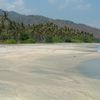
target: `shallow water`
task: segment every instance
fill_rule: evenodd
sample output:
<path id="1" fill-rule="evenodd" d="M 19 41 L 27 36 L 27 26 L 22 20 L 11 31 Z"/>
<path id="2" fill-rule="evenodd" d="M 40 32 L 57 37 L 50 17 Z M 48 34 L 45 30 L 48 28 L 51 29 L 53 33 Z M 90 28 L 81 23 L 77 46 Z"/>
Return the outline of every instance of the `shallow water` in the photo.
<path id="1" fill-rule="evenodd" d="M 96 49 L 99 53 L 100 51 L 100 46 L 97 46 Z"/>
<path id="2" fill-rule="evenodd" d="M 79 68 L 80 73 L 86 76 L 91 78 L 100 79 L 100 58 L 92 60 L 91 60 L 83 63 Z"/>
<path id="3" fill-rule="evenodd" d="M 96 79 L 100 79 L 100 58 L 95 59 L 91 60 L 90 60 L 83 63 L 79 66 L 79 72 L 83 75 L 87 77 Z M 100 52 L 100 46 L 96 46 L 95 48 L 97 52 Z"/>

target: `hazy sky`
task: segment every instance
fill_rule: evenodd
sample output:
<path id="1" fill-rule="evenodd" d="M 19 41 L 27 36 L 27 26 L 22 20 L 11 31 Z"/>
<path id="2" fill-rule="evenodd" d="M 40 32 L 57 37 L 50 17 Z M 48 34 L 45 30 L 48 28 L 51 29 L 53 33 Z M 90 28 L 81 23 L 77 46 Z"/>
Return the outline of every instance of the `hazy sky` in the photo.
<path id="1" fill-rule="evenodd" d="M 100 28 L 100 0 L 0 0 L 0 8 L 3 9 L 10 11 L 14 11 L 24 14 L 31 14 L 47 16 L 47 17 L 61 19 L 69 20 L 79 23 L 85 23 L 85 24 L 93 26 L 98 27 Z"/>

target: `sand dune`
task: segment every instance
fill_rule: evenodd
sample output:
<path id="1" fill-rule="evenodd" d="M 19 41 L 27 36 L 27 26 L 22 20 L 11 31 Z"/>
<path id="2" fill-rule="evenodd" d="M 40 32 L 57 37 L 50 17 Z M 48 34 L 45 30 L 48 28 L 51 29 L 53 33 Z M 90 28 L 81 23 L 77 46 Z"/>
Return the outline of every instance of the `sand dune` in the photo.
<path id="1" fill-rule="evenodd" d="M 80 74 L 78 70 L 77 71 L 77 66 L 83 62 L 89 59 L 94 59 L 92 58 L 100 57 L 100 53 L 95 51 L 94 47 L 98 44 L 51 44 L 44 44 L 46 45 L 40 44 L 36 44 L 34 45 L 1 45 L 0 48 L 0 100 L 100 100 L 100 87 L 99 89 L 100 80 L 95 79 L 91 79 Z"/>

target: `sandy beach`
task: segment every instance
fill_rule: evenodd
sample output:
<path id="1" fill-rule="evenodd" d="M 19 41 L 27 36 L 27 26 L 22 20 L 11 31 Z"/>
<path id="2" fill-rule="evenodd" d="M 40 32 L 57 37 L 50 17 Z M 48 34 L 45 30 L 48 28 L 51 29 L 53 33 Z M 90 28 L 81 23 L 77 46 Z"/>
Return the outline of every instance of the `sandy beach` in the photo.
<path id="1" fill-rule="evenodd" d="M 24 45 L 0 45 L 0 100 L 100 100 L 100 89 L 99 84 L 100 86 L 100 81 L 99 79 L 95 79 L 89 78 L 81 74 L 78 70 L 78 66 L 82 63 L 88 60 L 93 59 L 100 57 L 100 53 L 96 51 L 94 47 L 95 47 L 100 44 L 32 44 L 26 45 L 22 44 Z"/>

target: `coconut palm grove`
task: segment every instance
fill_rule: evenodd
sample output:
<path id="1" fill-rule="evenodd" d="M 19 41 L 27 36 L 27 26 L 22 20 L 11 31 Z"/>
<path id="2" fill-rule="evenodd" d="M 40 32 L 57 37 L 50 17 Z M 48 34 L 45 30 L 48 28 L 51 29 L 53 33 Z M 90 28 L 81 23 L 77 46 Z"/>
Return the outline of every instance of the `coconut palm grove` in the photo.
<path id="1" fill-rule="evenodd" d="M 53 23 L 49 22 L 44 24 L 40 24 L 36 25 L 33 23 L 33 25 L 27 24 L 29 25 L 26 25 L 23 23 L 22 22 L 18 23 L 9 19 L 8 16 L 7 12 L 3 11 L 3 15 L 0 16 L 0 43 L 12 43 L 10 44 L 16 43 L 14 44 L 19 43 L 62 43 L 69 42 L 80 43 L 84 43 L 99 42 L 99 40 L 98 40 L 94 37 L 92 33 L 87 33 L 87 32 L 74 29 L 70 28 L 66 26 L 62 27 L 60 27 L 57 25 Z"/>

